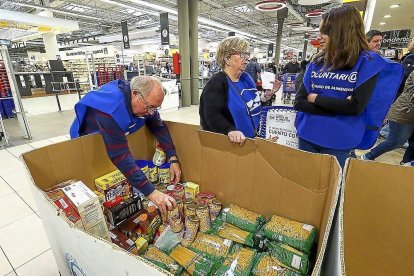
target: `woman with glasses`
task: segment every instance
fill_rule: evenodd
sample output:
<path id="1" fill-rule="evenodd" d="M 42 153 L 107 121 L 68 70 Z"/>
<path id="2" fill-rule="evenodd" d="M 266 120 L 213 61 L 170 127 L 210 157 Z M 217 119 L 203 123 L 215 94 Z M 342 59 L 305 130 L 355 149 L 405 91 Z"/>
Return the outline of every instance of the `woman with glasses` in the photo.
<path id="1" fill-rule="evenodd" d="M 322 51 L 315 56 L 307 68 L 303 79 L 303 83 L 297 93 L 294 106 L 297 111 L 296 126 L 299 139 L 299 148 L 310 152 L 334 155 L 343 168 L 351 149 L 367 149 L 374 145 L 384 118 L 394 98 L 402 76 L 402 67 L 398 64 L 385 59 L 369 49 L 365 35 L 363 21 L 358 10 L 351 5 L 343 5 L 331 9 L 322 15 L 322 21 L 320 25 L 320 34 L 318 38 Z"/>
<path id="2" fill-rule="evenodd" d="M 261 102 L 267 101 L 280 87 L 281 83 L 278 81 L 274 81 L 274 88 L 260 95 L 257 90 L 256 85 L 250 75 L 245 72 L 250 57 L 249 44 L 245 39 L 233 36 L 223 39 L 218 46 L 216 60 L 222 70 L 213 76 L 208 82 L 204 88 L 200 100 L 200 108 L 199 110 L 201 127 L 205 130 L 220 133 L 227 135 L 232 142 L 242 144 L 247 136 L 249 138 L 254 138 L 258 129 L 259 123 L 259 117 L 261 109 Z"/>

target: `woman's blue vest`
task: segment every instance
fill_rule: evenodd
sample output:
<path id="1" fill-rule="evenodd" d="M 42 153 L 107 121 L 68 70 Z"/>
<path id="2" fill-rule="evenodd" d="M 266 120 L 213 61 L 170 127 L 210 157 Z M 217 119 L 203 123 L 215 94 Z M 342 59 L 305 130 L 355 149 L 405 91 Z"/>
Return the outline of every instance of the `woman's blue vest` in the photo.
<path id="1" fill-rule="evenodd" d="M 402 78 L 403 70 L 401 65 L 384 58 L 372 51 L 360 53 L 361 54 L 355 66 L 350 70 L 343 70 L 327 71 L 323 68 L 323 64 L 319 64 L 311 63 L 306 70 L 303 82 L 306 89 L 309 93 L 314 93 L 329 97 L 344 99 L 353 95 L 354 91 L 362 84 L 378 73 L 378 75 L 376 83 L 370 99 L 364 111 L 359 115 L 354 116 L 346 115 L 335 115 L 331 116 L 321 115 L 315 115 L 303 112 L 297 112 L 296 123 L 298 136 L 303 139 L 310 142 L 327 148 L 343 150 L 355 149 L 369 149 L 374 145 L 378 137 L 379 131 L 385 117 L 394 99 Z"/>
<path id="2" fill-rule="evenodd" d="M 228 107 L 234 121 L 236 129 L 242 132 L 247 137 L 254 138 L 256 135 L 260 120 L 261 104 L 260 97 L 257 91 L 256 85 L 250 75 L 244 72 L 240 76 L 238 83 L 233 83 L 229 77 L 227 77 L 228 87 Z"/>
<path id="3" fill-rule="evenodd" d="M 70 128 L 70 134 L 71 138 L 76 138 L 83 134 L 79 132 L 81 127 L 85 119 L 87 108 L 90 107 L 98 110 L 111 116 L 119 126 L 126 134 L 135 132 L 145 124 L 145 118 L 138 117 L 134 115 L 129 114 L 126 106 L 124 94 L 119 87 L 123 87 L 124 93 L 130 93 L 129 82 L 122 80 L 115 80 L 104 85 L 97 90 L 91 91 L 82 98 L 75 106 L 76 117 Z"/>

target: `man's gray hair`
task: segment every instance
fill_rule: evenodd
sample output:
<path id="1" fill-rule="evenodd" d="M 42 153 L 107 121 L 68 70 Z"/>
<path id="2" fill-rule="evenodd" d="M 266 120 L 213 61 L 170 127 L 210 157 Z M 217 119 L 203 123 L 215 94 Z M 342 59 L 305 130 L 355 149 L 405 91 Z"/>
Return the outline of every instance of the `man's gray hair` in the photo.
<path id="1" fill-rule="evenodd" d="M 150 76 L 137 76 L 132 79 L 130 83 L 131 92 L 134 90 L 139 90 L 137 91 L 141 92 L 144 97 L 147 97 L 153 89 L 155 84 L 158 84 L 162 89 L 162 85 L 161 83 L 157 78 Z"/>

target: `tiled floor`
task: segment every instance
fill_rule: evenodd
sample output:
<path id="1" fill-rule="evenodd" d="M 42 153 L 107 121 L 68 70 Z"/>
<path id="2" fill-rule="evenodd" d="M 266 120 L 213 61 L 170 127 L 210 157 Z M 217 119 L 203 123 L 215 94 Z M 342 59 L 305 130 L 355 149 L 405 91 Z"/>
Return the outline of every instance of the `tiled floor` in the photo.
<path id="1" fill-rule="evenodd" d="M 68 110 L 61 113 L 52 110 L 53 101 L 51 99 L 35 98 L 22 101 L 25 105 L 34 139 L 30 141 L 20 138 L 20 131 L 16 121 L 6 121 L 6 126 L 10 130 L 12 143 L 16 146 L 0 150 L 0 211 L 0 249 L 0 276 L 6 275 L 33 276 L 51 276 L 59 275 L 58 268 L 48 241 L 31 192 L 31 187 L 24 167 L 19 158 L 22 153 L 47 145 L 69 139 L 68 128 L 73 119 L 73 110 L 67 107 L 77 100 L 70 97 L 74 95 L 68 95 L 67 100 L 62 101 L 62 106 Z M 161 115 L 163 119 L 193 124 L 199 124 L 198 109 L 197 105 L 167 113 Z M 401 150 L 382 155 L 377 161 L 394 164 L 398 163 L 402 157 Z"/>

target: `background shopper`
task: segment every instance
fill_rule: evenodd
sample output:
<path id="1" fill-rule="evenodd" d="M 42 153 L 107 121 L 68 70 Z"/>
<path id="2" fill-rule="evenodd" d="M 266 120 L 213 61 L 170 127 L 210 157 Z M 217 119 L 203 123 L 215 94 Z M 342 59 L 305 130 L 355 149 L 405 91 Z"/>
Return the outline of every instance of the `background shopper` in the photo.
<path id="1" fill-rule="evenodd" d="M 102 134 L 108 155 L 114 165 L 121 171 L 131 184 L 156 204 L 165 218 L 167 210 L 175 204 L 175 199 L 157 190 L 137 165 L 129 149 L 126 134 L 134 132 L 146 125 L 153 134 L 165 152 L 170 163 L 171 179 L 173 183 L 178 183 L 181 173 L 173 143 L 167 127 L 162 121 L 157 111 L 163 102 L 164 94 L 160 81 L 150 76 L 134 77 L 131 82 L 120 80 L 113 81 L 85 95 L 75 106 L 76 117 L 70 129 L 71 138 L 96 133 Z"/>
<path id="2" fill-rule="evenodd" d="M 255 57 L 253 57 L 249 62 L 246 67 L 246 70 L 245 70 L 252 78 L 255 84 L 256 83 L 257 83 L 259 77 L 261 72 L 261 69 L 258 63 L 257 62 L 257 58 Z"/>
<path id="3" fill-rule="evenodd" d="M 232 142 L 240 144 L 244 142 L 246 137 L 254 138 L 259 125 L 259 117 L 261 109 L 261 101 L 265 102 L 280 88 L 281 82 L 275 80 L 273 90 L 268 90 L 260 96 L 253 80 L 245 71 L 248 60 L 250 56 L 249 48 L 249 44 L 245 39 L 237 37 L 227 37 L 220 42 L 217 51 L 217 63 L 221 67 L 222 71 L 214 75 L 208 82 L 204 88 L 200 100 L 200 106 L 199 110 L 201 127 L 205 130 L 220 133 L 227 135 Z"/>
<path id="4" fill-rule="evenodd" d="M 404 154 L 401 164 L 407 163 L 414 160 L 414 72 L 412 72 L 407 79 L 404 90 L 400 97 L 393 104 L 387 116 L 389 120 L 389 134 L 386 140 L 382 142 L 365 154 L 361 156 L 361 160 L 373 160 L 385 153 L 400 147 L 408 140 L 409 145 Z"/>
<path id="5" fill-rule="evenodd" d="M 334 155 L 343 168 L 346 159 L 352 149 L 370 147 L 374 144 L 377 138 L 379 128 L 392 102 L 401 79 L 402 68 L 397 64 L 383 58 L 374 52 L 369 51 L 368 45 L 364 32 L 364 25 L 361 17 L 357 9 L 351 5 L 343 5 L 331 9 L 322 15 L 322 21 L 320 25 L 320 34 L 318 38 L 322 51 L 317 54 L 306 70 L 303 84 L 298 91 L 295 101 L 294 106 L 297 111 L 296 124 L 299 141 L 299 148 L 306 151 Z"/>
<path id="6" fill-rule="evenodd" d="M 366 35 L 369 49 L 378 53 L 380 53 L 380 49 L 383 37 L 381 31 L 377 30 L 371 30 L 366 33 Z"/>
<path id="7" fill-rule="evenodd" d="M 300 71 L 300 67 L 298 62 L 297 61 L 296 57 L 293 57 L 283 68 L 283 72 L 284 74 L 289 73 L 298 73 Z"/>

